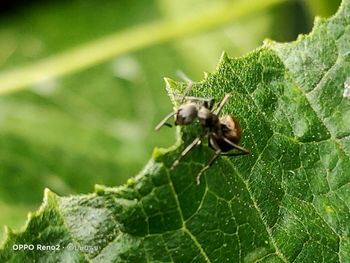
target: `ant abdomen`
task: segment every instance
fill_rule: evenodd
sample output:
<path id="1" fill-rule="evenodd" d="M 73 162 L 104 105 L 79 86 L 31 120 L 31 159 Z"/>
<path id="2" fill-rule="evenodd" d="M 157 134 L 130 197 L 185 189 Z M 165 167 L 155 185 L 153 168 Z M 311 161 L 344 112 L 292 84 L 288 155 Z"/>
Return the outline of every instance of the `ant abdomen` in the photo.
<path id="1" fill-rule="evenodd" d="M 221 128 L 222 136 L 215 138 L 215 142 L 222 152 L 227 152 L 235 148 L 231 143 L 233 143 L 238 145 L 241 139 L 241 130 L 239 125 L 238 122 L 234 116 L 231 115 L 227 115 L 220 118 L 220 124 Z M 209 145 L 212 149 L 213 147 L 213 143 L 209 137 Z"/>

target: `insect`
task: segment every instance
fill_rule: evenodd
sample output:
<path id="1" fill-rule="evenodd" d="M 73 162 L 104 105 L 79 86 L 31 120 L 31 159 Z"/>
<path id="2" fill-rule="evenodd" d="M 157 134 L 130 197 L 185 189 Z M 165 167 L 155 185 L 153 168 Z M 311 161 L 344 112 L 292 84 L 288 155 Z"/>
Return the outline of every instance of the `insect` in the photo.
<path id="1" fill-rule="evenodd" d="M 190 152 L 193 148 L 201 143 L 205 136 L 208 138 L 208 146 L 213 149 L 215 153 L 204 168 L 199 173 L 196 178 L 197 185 L 199 184 L 201 175 L 210 168 L 220 155 L 231 156 L 245 155 L 250 153 L 248 150 L 238 145 L 241 138 L 241 129 L 235 117 L 231 115 L 219 116 L 223 108 L 230 98 L 230 94 L 226 94 L 217 106 L 214 108 L 214 98 L 209 98 L 193 97 L 184 95 L 181 101 L 181 105 L 176 111 L 169 114 L 157 125 L 155 129 L 158 130 L 164 125 L 172 127 L 167 122 L 171 117 L 175 115 L 175 125 L 189 125 L 196 121 L 199 121 L 201 129 L 200 134 L 184 149 L 173 163 L 170 169 L 174 169 L 179 164 L 180 160 Z M 188 92 L 189 88 L 187 88 L 185 94 Z M 231 150 L 239 150 L 234 152 Z M 183 102 L 188 99 L 188 102 Z"/>

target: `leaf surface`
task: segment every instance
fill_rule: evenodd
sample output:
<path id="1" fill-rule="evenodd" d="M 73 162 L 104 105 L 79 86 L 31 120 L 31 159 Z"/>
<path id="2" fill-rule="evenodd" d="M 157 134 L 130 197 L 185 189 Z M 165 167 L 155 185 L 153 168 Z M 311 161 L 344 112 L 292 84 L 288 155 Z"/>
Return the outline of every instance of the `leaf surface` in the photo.
<path id="1" fill-rule="evenodd" d="M 172 172 L 169 168 L 181 149 L 195 137 L 199 127 L 189 127 L 183 130 L 182 138 L 185 143 L 172 150 L 155 150 L 153 157 L 141 173 L 122 187 L 112 188 L 97 186 L 94 194 L 65 197 L 60 197 L 47 190 L 41 209 L 30 216 L 24 232 L 14 233 L 8 229 L 8 237 L 0 253 L 0 261 L 81 262 L 350 262 L 349 228 L 350 224 L 350 100 L 344 94 L 344 85 L 350 74 L 350 0 L 344 0 L 340 9 L 334 17 L 327 20 L 317 19 L 312 33 L 291 43 L 279 44 L 269 41 L 261 48 L 241 58 L 231 59 L 224 54 L 216 71 L 194 85 L 192 96 L 213 97 L 218 101 L 228 92 L 233 96 L 222 112 L 236 115 L 243 129 L 244 135 L 241 145 L 251 150 L 250 156 L 232 157 L 222 157 L 204 174 L 198 187 L 194 178 L 214 153 L 205 145 L 199 146 L 187 155 Z M 36 249 L 32 251 L 13 251 L 14 244 L 59 245 L 59 250 L 47 252 Z M 167 87 L 170 95 L 176 105 L 176 94 L 184 91 L 185 85 L 168 80 Z"/>

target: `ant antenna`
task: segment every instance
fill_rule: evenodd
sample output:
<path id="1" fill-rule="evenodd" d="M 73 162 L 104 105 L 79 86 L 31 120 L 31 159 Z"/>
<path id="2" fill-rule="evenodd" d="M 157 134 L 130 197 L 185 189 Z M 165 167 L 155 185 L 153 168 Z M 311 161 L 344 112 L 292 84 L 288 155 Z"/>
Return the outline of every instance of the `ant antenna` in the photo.
<path id="1" fill-rule="evenodd" d="M 181 79 L 187 83 L 191 83 L 193 82 L 182 70 L 178 69 L 177 71 L 176 69 L 176 75 Z"/>
<path id="2" fill-rule="evenodd" d="M 164 118 L 155 128 L 156 132 L 157 131 L 164 125 L 170 127 L 172 127 L 172 125 L 166 122 L 170 119 L 170 118 L 176 114 L 176 112 L 172 112 L 170 113 L 165 117 Z"/>
<path id="3" fill-rule="evenodd" d="M 176 73 L 180 79 L 187 83 L 187 86 L 183 93 L 182 97 L 180 101 L 180 104 L 182 104 L 187 96 L 191 90 L 193 86 L 193 81 L 181 70 L 177 70 Z"/>
<path id="4" fill-rule="evenodd" d="M 193 82 L 183 71 L 179 70 L 177 70 L 176 73 L 178 76 L 180 78 L 185 82 L 187 83 L 187 86 L 183 94 L 182 95 L 180 102 L 180 104 L 184 104 L 183 103 L 193 86 Z M 176 112 L 171 112 L 155 127 L 155 130 L 158 131 L 161 127 L 165 125 L 165 126 L 172 127 L 172 125 L 166 122 L 170 119 L 170 118 L 176 114 Z"/>

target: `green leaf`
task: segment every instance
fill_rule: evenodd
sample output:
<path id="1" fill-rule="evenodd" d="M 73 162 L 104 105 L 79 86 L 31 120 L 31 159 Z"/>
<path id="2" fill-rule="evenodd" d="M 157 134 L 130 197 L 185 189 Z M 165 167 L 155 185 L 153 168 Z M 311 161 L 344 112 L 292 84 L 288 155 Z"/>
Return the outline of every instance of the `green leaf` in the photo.
<path id="1" fill-rule="evenodd" d="M 27 262 L 239 262 L 350 262 L 349 224 L 350 220 L 350 99 L 344 95 L 344 84 L 348 79 L 350 71 L 350 0 L 344 0 L 336 16 L 327 20 L 317 19 L 313 32 L 307 36 L 301 36 L 296 42 L 283 44 L 266 42 L 265 46 L 241 58 L 233 59 L 224 55 L 216 71 L 194 86 L 193 95 L 221 99 L 227 92 L 233 95 L 223 112 L 236 115 L 245 133 L 241 144 L 252 151 L 249 156 L 233 157 L 222 157 L 204 174 L 198 187 L 194 179 L 213 153 L 206 145 L 199 146 L 185 157 L 173 172 L 168 169 L 181 150 L 198 132 L 195 126 L 183 129 L 183 143 L 174 150 L 155 150 L 153 157 L 141 173 L 124 186 L 113 188 L 97 186 L 94 194 L 65 197 L 60 197 L 47 190 L 42 207 L 35 213 L 30 215 L 24 231 L 15 233 L 8 229 L 8 236 L 0 253 L 0 261 Z M 183 91 L 185 84 L 168 81 L 168 92 L 176 103 L 174 94 Z M 36 249 L 14 251 L 18 244 L 32 244 Z M 37 245 L 56 246 L 60 250 L 44 251 L 37 249 Z"/>
<path id="2" fill-rule="evenodd" d="M 163 76 L 174 76 L 179 67 L 193 78 L 201 77 L 203 71 L 211 71 L 224 47 L 232 54 L 245 53 L 235 46 L 243 46 L 245 50 L 251 50 L 260 44 L 262 37 L 272 30 L 276 32 L 274 13 L 284 14 L 286 0 L 237 1 L 230 3 L 224 0 L 207 14 L 190 8 L 196 0 L 183 0 L 175 2 L 190 11 L 185 23 L 183 17 L 176 15 L 183 12 L 156 0 L 137 2 L 130 7 L 130 2 L 114 1 L 102 4 L 100 0 L 87 1 L 66 1 L 59 4 L 36 5 L 17 16 L 13 14 L 0 16 L 0 218 L 0 243 L 3 239 L 3 225 L 8 224 L 15 229 L 24 224 L 26 214 L 36 209 L 42 201 L 42 192 L 46 187 L 61 195 L 90 192 L 94 184 L 113 186 L 122 184 L 131 176 L 135 175 L 149 158 L 154 145 L 168 146 L 173 144 L 175 131 L 169 128 L 154 136 L 154 126 L 171 107 L 164 89 Z M 183 50 L 194 50 L 190 47 L 179 47 L 178 43 L 186 40 L 202 48 L 189 56 Z M 287 23 L 278 25 L 286 32 L 292 32 L 289 19 L 282 18 Z M 176 20 L 165 15 L 168 10 L 175 11 Z M 158 34 L 147 34 L 151 25 Z M 259 34 L 254 34 L 257 25 L 259 25 Z M 63 69 L 66 75 L 58 78 Z M 299 14 L 295 12 L 289 12 L 292 17 Z M 71 59 L 77 56 L 83 59 Z M 46 79 L 42 83 L 39 78 Z M 211 28 L 209 36 L 207 29 Z M 245 34 L 239 34 L 243 29 Z M 242 21 L 237 25 L 236 20 Z"/>

